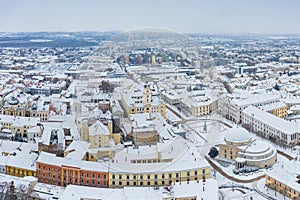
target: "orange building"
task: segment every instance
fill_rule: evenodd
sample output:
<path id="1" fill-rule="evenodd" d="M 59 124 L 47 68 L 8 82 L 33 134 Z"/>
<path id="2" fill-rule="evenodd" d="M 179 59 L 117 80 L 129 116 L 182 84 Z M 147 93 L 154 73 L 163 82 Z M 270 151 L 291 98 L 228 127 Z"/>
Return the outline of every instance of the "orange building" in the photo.
<path id="1" fill-rule="evenodd" d="M 57 157 L 53 154 L 41 152 L 36 164 L 37 176 L 39 182 L 56 185 L 62 186 L 64 187 L 70 184 L 87 186 L 96 187 L 108 187 L 108 167 L 100 163 L 96 162 L 91 162 L 79 160 L 71 160 L 61 157 Z"/>

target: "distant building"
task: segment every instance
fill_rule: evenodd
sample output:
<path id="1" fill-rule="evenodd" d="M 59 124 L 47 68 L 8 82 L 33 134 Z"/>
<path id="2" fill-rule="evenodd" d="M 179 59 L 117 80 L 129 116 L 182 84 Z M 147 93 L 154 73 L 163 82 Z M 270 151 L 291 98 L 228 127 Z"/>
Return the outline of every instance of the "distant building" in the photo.
<path id="1" fill-rule="evenodd" d="M 166 104 L 159 98 L 155 88 L 151 85 L 149 84 L 145 84 L 142 90 L 136 90 L 132 92 L 123 93 L 122 100 L 122 104 L 128 116 L 129 114 L 144 113 L 152 113 L 150 112 L 157 113 L 161 113 L 161 114 L 165 119 L 166 117 Z"/>
<path id="2" fill-rule="evenodd" d="M 167 104 L 175 106 L 180 104 L 180 98 L 176 93 L 175 91 L 171 91 L 165 90 L 160 92 L 161 96 L 161 97 Z"/>
<path id="3" fill-rule="evenodd" d="M 8 130 L 12 135 L 15 140 L 19 140 L 28 141 L 28 129 L 35 127 L 40 125 L 40 119 L 31 117 L 12 116 L 8 115 L 0 115 L 1 132 L 6 132 L 7 134 Z"/>
<path id="4" fill-rule="evenodd" d="M 156 58 L 155 54 L 152 54 L 151 57 L 151 65 L 155 65 L 156 63 Z"/>

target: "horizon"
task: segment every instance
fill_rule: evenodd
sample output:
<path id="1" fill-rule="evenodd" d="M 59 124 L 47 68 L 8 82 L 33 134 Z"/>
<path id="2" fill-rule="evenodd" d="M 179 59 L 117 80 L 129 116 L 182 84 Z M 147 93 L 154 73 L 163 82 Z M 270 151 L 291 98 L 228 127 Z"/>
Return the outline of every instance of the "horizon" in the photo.
<path id="1" fill-rule="evenodd" d="M 90 0 L 86 1 L 74 0 L 67 0 L 63 1 L 55 0 L 46 0 L 42 1 L 34 0 L 29 0 L 25 2 L 20 0 L 2 1 L 2 5 L 0 9 L 0 16 L 2 20 L 0 22 L 0 32 L 113 32 L 124 32 L 143 27 L 156 27 L 164 29 L 175 30 L 181 33 L 187 33 L 210 34 L 216 35 L 223 34 L 261 34 L 288 35 L 300 34 L 300 27 L 297 26 L 300 15 L 297 9 L 300 5 L 300 2 L 296 0 L 287 1 L 281 0 L 275 0 L 271 2 L 267 2 L 256 0 L 243 2 L 232 0 L 225 1 L 215 0 L 209 1 L 199 0 L 181 1 L 155 0 L 146 3 L 135 0 L 117 1 L 119 0 L 106 1 Z"/>

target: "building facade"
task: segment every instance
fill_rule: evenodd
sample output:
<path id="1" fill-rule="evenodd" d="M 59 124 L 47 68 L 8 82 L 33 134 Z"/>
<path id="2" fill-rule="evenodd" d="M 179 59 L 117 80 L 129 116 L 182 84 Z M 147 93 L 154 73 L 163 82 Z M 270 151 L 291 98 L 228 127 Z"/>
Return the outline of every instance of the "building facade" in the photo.
<path id="1" fill-rule="evenodd" d="M 247 128 L 253 132 L 258 134 L 263 137 L 267 138 L 276 143 L 289 146 L 295 145 L 299 143 L 299 131 L 298 126 L 296 122 L 291 122 L 275 116 L 267 112 L 252 106 L 247 107 L 242 113 L 242 125 Z"/>
<path id="2" fill-rule="evenodd" d="M 163 101 L 158 95 L 153 86 L 149 84 L 145 84 L 142 90 L 137 90 L 132 93 L 123 93 L 122 100 L 122 104 L 127 114 L 127 115 L 141 113 L 160 113 L 165 119 L 166 117 L 166 105 Z"/>
<path id="3" fill-rule="evenodd" d="M 203 168 L 198 168 L 186 170 L 178 171 L 161 172 L 143 173 L 127 173 L 109 172 L 109 184 L 110 188 L 121 188 L 125 186 L 162 186 L 171 185 L 176 182 L 186 182 L 198 180 L 200 181 L 204 181 L 209 178 L 211 178 L 211 172 L 209 167 Z"/>
<path id="4" fill-rule="evenodd" d="M 100 163 L 94 162 L 70 160 L 65 158 L 57 157 L 53 154 L 41 152 L 36 165 L 37 177 L 40 182 L 45 183 L 62 186 L 64 187 L 70 184 L 87 186 L 96 187 L 108 187 L 108 168 Z"/>
<path id="5" fill-rule="evenodd" d="M 257 140 L 253 139 L 246 129 L 239 127 L 229 129 L 224 132 L 225 136 L 224 139 L 225 143 L 221 143 L 219 146 L 219 157 L 235 162 L 236 168 L 237 169 L 243 168 L 248 166 L 251 167 L 264 168 L 272 166 L 276 163 L 277 159 L 277 152 L 275 148 L 269 143 L 265 142 L 261 140 Z"/>

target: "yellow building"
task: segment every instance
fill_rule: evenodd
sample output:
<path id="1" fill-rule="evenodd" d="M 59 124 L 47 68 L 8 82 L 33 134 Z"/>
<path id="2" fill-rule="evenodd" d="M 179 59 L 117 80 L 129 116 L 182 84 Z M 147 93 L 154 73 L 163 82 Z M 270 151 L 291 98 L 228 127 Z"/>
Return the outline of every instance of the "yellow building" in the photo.
<path id="1" fill-rule="evenodd" d="M 107 125 L 105 125 L 101 122 L 99 120 L 95 121 L 84 119 L 80 125 L 80 130 L 81 138 L 83 141 L 87 141 L 91 143 L 92 144 L 91 148 L 95 148 L 108 147 L 109 145 L 110 139 L 113 139 L 115 144 L 121 143 L 120 142 L 121 138 L 120 133 L 113 133 L 113 124 L 111 120 L 104 122 Z"/>
<path id="2" fill-rule="evenodd" d="M 212 99 L 206 96 L 195 96 L 191 95 L 186 97 L 181 100 L 182 108 L 182 109 L 196 117 L 201 116 L 207 115 L 212 112 L 218 109 L 218 102 L 217 98 Z"/>
<path id="3" fill-rule="evenodd" d="M 88 148 L 86 148 L 86 152 L 83 158 L 82 159 L 84 160 L 97 162 L 100 159 L 106 157 L 110 158 L 114 156 L 116 150 L 115 148 L 111 148 L 111 144 L 119 144 L 121 139 L 120 133 L 111 133 L 113 132 L 112 121 L 108 121 L 106 126 L 101 122 L 98 120 L 94 121 L 92 120 L 84 119 L 80 125 L 81 126 L 80 131 L 82 141 L 86 141 L 90 144 Z"/>
<path id="4" fill-rule="evenodd" d="M 34 169 L 28 169 L 22 168 L 11 166 L 6 166 L 6 174 L 19 177 L 29 176 L 33 176 L 36 177 L 36 171 L 35 166 L 34 164 Z"/>
<path id="5" fill-rule="evenodd" d="M 275 102 L 277 103 L 268 104 L 263 106 L 259 106 L 259 108 L 265 111 L 278 117 L 283 118 L 287 117 L 288 113 L 287 110 L 288 112 L 288 107 L 285 103 L 281 102 Z"/>
<path id="6" fill-rule="evenodd" d="M 151 56 L 151 64 L 154 65 L 156 64 L 156 57 L 153 53 Z"/>
<path id="7" fill-rule="evenodd" d="M 0 140 L 0 144 L 2 151 L 0 155 L 0 165 L 1 173 L 4 173 L 9 175 L 21 177 L 28 176 L 36 176 L 36 167 L 35 163 L 38 156 L 38 155 L 39 154 L 35 153 L 37 149 L 37 145 L 35 144 L 20 142 L 10 141 L 4 140 Z"/>
<path id="8" fill-rule="evenodd" d="M 14 105 L 5 105 L 4 107 L 3 105 L 2 112 L 4 115 L 19 116 L 25 116 L 25 108 L 24 106 Z"/>
<path id="9" fill-rule="evenodd" d="M 130 114 L 145 113 L 160 113 L 165 119 L 166 117 L 166 105 L 160 97 L 159 97 L 155 87 L 153 85 L 145 84 L 142 90 L 136 90 L 133 92 L 127 92 L 123 93 L 122 100 L 122 104 L 128 116 Z"/>
<path id="10" fill-rule="evenodd" d="M 271 144 L 261 140 L 257 139 L 253 139 L 247 130 L 241 127 L 234 127 L 223 132 L 222 134 L 225 135 L 224 140 L 219 146 L 219 154 L 220 158 L 224 158 L 224 160 L 228 160 L 229 164 L 230 163 L 235 161 L 236 169 L 239 169 L 247 166 L 260 168 L 264 168 L 272 166 L 276 163 L 277 159 L 277 152 L 275 148 Z M 260 147 L 258 152 L 257 147 Z"/>
<path id="11" fill-rule="evenodd" d="M 138 149 L 128 148 L 121 151 L 117 152 L 110 164 L 109 177 L 109 188 L 118 188 L 126 186 L 159 186 L 170 185 L 176 182 L 187 182 L 197 180 L 204 180 L 211 177 L 210 166 L 203 157 L 201 157 L 196 148 L 190 143 L 181 137 L 179 135 L 170 141 L 160 144 L 148 146 L 140 146 Z"/>
<path id="12" fill-rule="evenodd" d="M 199 168 L 188 170 L 178 171 L 158 172 L 146 173 L 148 172 L 132 173 L 121 173 L 109 172 L 109 188 L 120 188 L 126 186 L 162 186 L 171 185 L 176 182 L 186 182 L 198 180 L 202 181 L 206 179 L 211 178 L 209 166 L 204 168 Z"/>
<path id="13" fill-rule="evenodd" d="M 293 185 L 293 180 L 296 178 L 293 178 L 289 180 L 286 178 L 278 179 L 278 177 L 272 175 L 268 175 L 271 173 L 267 173 L 265 176 L 265 184 L 266 186 L 283 194 L 291 199 L 296 199 L 298 200 L 300 197 L 300 193 L 299 186 L 295 185 L 299 183 L 295 182 Z M 283 174 L 286 175 L 286 173 Z M 290 177 L 289 175 L 288 177 Z M 299 179 L 298 180 L 299 182 Z"/>
<path id="14" fill-rule="evenodd" d="M 17 134 L 24 140 L 26 141 L 28 135 L 27 130 L 31 128 L 32 127 L 38 126 L 39 122 L 40 124 L 40 119 L 36 118 L 26 117 L 16 116 L 4 115 L 0 115 L 0 118 L 1 130 L 5 129 L 9 129 L 11 133 L 15 136 Z"/>

